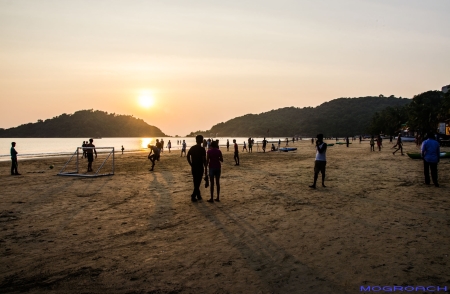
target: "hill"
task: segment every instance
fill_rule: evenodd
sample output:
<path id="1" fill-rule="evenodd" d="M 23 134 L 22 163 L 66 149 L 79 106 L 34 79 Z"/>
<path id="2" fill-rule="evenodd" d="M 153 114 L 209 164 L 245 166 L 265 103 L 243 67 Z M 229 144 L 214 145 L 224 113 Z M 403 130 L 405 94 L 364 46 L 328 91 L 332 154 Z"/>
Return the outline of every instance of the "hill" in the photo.
<path id="1" fill-rule="evenodd" d="M 7 138 L 16 138 L 20 137 L 25 138 L 78 138 L 101 137 L 159 137 L 166 136 L 159 128 L 150 125 L 142 120 L 129 115 L 118 115 L 114 113 L 109 113 L 97 110 L 83 110 L 70 114 L 63 114 L 47 120 L 39 120 L 35 123 L 24 124 L 17 127 L 6 129 L 0 129 L 0 137 Z"/>
<path id="2" fill-rule="evenodd" d="M 300 108 L 290 107 L 282 108 L 259 114 L 249 114 L 239 117 L 215 125 L 209 130 L 192 133 L 189 135 L 200 134 L 208 135 L 218 133 L 220 137 L 228 136 L 245 137 L 251 136 L 260 137 L 266 136 L 283 137 L 290 137 L 295 135 L 306 136 L 313 136 L 318 133 L 322 133 L 326 136 L 349 136 L 367 133 L 372 118 L 375 112 L 379 112 L 388 107 L 403 106 L 410 103 L 411 99 L 402 98 L 376 96 L 378 97 L 341 98 L 326 102 L 314 108 L 310 107 Z"/>

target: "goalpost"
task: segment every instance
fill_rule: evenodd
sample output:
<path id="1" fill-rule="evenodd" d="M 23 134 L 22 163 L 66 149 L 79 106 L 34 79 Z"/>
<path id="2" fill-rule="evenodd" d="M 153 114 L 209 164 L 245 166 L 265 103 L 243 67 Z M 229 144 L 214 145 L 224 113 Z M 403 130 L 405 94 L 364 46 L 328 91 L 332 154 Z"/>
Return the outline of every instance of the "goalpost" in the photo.
<path id="1" fill-rule="evenodd" d="M 78 147 L 74 153 L 66 163 L 57 175 L 62 176 L 94 177 L 114 175 L 114 147 Z M 90 173 L 85 172 L 85 173 L 79 171 L 82 170 L 87 170 L 88 163 L 87 158 L 83 157 L 84 153 L 83 151 L 89 149 L 96 149 L 97 153 L 97 157 L 92 164 L 92 169 L 95 171 Z M 101 162 L 100 165 L 96 163 Z"/>

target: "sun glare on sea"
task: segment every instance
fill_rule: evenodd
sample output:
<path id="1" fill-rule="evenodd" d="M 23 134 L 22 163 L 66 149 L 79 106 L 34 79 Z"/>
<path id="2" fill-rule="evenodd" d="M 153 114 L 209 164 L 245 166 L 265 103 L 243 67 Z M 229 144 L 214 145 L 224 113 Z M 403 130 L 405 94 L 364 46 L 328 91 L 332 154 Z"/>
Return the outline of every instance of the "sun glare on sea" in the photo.
<path id="1" fill-rule="evenodd" d="M 154 139 L 152 138 L 142 138 L 141 141 L 141 148 L 148 148 L 148 145 L 152 143 L 153 143 Z"/>
<path id="2" fill-rule="evenodd" d="M 147 95 L 143 95 L 139 96 L 139 102 L 140 106 L 145 108 L 149 108 L 154 105 L 154 97 L 152 95 L 146 94 Z"/>

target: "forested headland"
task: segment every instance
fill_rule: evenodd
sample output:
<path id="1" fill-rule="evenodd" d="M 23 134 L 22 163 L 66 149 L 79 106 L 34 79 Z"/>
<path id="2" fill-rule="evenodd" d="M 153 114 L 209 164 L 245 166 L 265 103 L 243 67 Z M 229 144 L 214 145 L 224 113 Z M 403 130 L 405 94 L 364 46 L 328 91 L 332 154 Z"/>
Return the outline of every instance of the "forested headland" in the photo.
<path id="1" fill-rule="evenodd" d="M 71 114 L 64 114 L 45 120 L 39 120 L 35 123 L 30 123 L 7 129 L 0 129 L 0 137 L 7 138 L 79 138 L 102 137 L 162 137 L 166 136 L 159 128 L 149 125 L 141 119 L 136 118 L 130 115 L 120 115 L 92 109 L 90 110 L 81 110 Z"/>
<path id="2" fill-rule="evenodd" d="M 375 113 L 380 112 L 388 107 L 402 107 L 410 103 L 412 99 L 402 98 L 397 98 L 393 96 L 387 97 L 379 96 L 374 96 L 355 98 L 339 98 L 322 104 L 316 107 L 307 107 L 303 108 L 289 107 L 282 108 L 259 114 L 249 114 L 231 119 L 231 120 L 214 125 L 210 130 L 193 132 L 190 135 L 202 134 L 209 137 L 212 134 L 217 134 L 221 137 L 231 136 L 242 137 L 291 137 L 295 135 L 302 136 L 314 136 L 318 133 L 323 133 L 326 137 L 337 136 L 351 136 L 359 134 L 367 134 L 371 124 L 371 120 Z"/>

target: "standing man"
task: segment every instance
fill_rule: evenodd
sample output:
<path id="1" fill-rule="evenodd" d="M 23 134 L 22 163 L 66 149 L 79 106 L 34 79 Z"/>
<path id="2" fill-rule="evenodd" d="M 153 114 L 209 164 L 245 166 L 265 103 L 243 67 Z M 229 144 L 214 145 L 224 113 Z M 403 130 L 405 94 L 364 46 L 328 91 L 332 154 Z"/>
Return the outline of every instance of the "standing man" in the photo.
<path id="1" fill-rule="evenodd" d="M 265 137 L 264 138 L 262 142 L 262 146 L 263 152 L 265 152 L 267 141 Z"/>
<path id="2" fill-rule="evenodd" d="M 183 152 L 186 157 L 186 144 L 184 139 L 182 143 L 181 155 L 180 157 L 184 156 L 183 155 Z"/>
<path id="3" fill-rule="evenodd" d="M 152 162 L 152 166 L 150 170 L 149 168 L 149 171 L 153 171 L 154 169 L 156 159 L 157 160 L 159 160 L 160 156 L 160 150 L 157 146 L 151 145 L 149 143 L 148 148 L 150 148 L 150 152 L 148 156 L 148 159 Z"/>
<path id="4" fill-rule="evenodd" d="M 94 157 L 93 155 L 95 152 L 95 158 L 97 158 L 97 153 L 95 147 L 96 146 L 92 144 L 93 142 L 93 138 L 89 139 L 89 143 L 87 144 L 86 145 L 86 153 L 88 160 L 88 168 L 87 172 L 92 172 L 92 162 L 94 161 Z"/>
<path id="5" fill-rule="evenodd" d="M 424 141 L 421 146 L 421 153 L 423 160 L 424 164 L 424 168 L 425 184 L 428 185 L 430 184 L 430 178 L 429 171 L 431 168 L 431 174 L 432 180 L 435 186 L 439 187 L 438 181 L 437 166 L 439 162 L 440 156 L 440 147 L 439 143 L 435 139 L 434 133 L 429 133 L 427 140 Z"/>
<path id="6" fill-rule="evenodd" d="M 125 150 L 122 144 L 121 150 L 123 155 L 124 150 Z"/>
<path id="7" fill-rule="evenodd" d="M 229 150 L 229 139 L 227 139 L 227 141 L 226 146 L 228 152 Z"/>
<path id="8" fill-rule="evenodd" d="M 235 166 L 239 166 L 239 157 L 238 144 L 237 144 L 235 139 L 233 139 L 234 147 L 234 154 Z"/>
<path id="9" fill-rule="evenodd" d="M 200 191 L 200 187 L 202 180 L 203 174 L 207 175 L 206 162 L 206 150 L 202 147 L 203 137 L 202 135 L 196 135 L 196 145 L 192 146 L 188 152 L 187 156 L 187 160 L 190 166 L 191 166 L 191 170 L 193 178 L 194 188 L 193 193 L 191 196 L 191 201 L 195 202 L 202 199 Z"/>
<path id="10" fill-rule="evenodd" d="M 326 156 L 327 144 L 323 142 L 323 134 L 319 134 L 317 135 L 316 146 L 316 154 L 314 170 L 314 184 L 308 187 L 315 189 L 316 188 L 316 184 L 318 177 L 319 172 L 321 172 L 322 176 L 322 187 L 326 187 L 324 183 L 325 178 L 326 162 Z"/>
<path id="11" fill-rule="evenodd" d="M 10 150 L 11 158 L 12 162 L 11 169 L 11 175 L 20 175 L 22 174 L 18 173 L 18 167 L 17 156 L 18 152 L 15 150 L 16 142 L 12 142 L 11 145 L 12 146 Z"/>
<path id="12" fill-rule="evenodd" d="M 252 145 L 252 140 L 250 137 L 248 140 L 248 152 L 252 153 L 252 147 L 253 143 Z"/>

